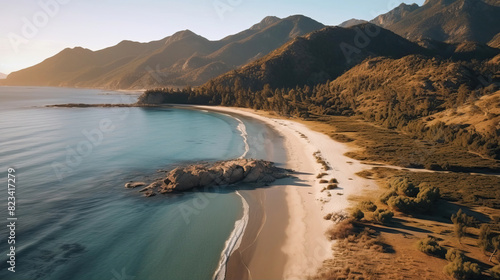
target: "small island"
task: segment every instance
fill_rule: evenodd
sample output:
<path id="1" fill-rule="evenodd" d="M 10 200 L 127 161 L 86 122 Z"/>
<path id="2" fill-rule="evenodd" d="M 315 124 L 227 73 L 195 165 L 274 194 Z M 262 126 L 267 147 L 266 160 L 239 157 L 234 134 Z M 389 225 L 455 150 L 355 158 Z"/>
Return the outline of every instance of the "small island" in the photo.
<path id="1" fill-rule="evenodd" d="M 166 177 L 153 182 L 141 190 L 147 197 L 168 193 L 189 191 L 195 189 L 200 189 L 218 186 L 226 186 L 238 183 L 247 183 L 266 184 L 271 183 L 278 179 L 289 177 L 292 171 L 277 167 L 271 162 L 262 160 L 248 159 L 232 159 L 234 160 L 220 161 L 213 163 L 200 163 L 176 168 L 167 173 Z M 147 185 L 146 183 L 140 182 L 129 182 L 125 184 L 125 188 L 135 188 Z"/>

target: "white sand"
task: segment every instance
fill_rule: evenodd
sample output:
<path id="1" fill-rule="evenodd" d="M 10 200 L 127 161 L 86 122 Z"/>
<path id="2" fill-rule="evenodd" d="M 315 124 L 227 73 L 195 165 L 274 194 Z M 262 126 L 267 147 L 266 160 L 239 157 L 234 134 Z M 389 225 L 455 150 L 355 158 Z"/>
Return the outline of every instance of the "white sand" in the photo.
<path id="1" fill-rule="evenodd" d="M 374 182 L 360 177 L 354 174 L 370 167 L 343 155 L 351 149 L 347 145 L 334 141 L 327 135 L 311 130 L 305 125 L 294 121 L 264 117 L 248 109 L 220 107 L 206 107 L 200 106 L 200 108 L 242 115 L 254 118 L 266 123 L 278 131 L 284 138 L 288 156 L 287 167 L 303 174 L 298 174 L 299 184 L 287 186 L 287 199 L 289 215 L 289 223 L 287 227 L 285 244 L 282 249 L 288 257 L 283 279 L 304 279 L 309 275 L 314 274 L 324 260 L 332 256 L 331 251 L 331 243 L 325 238 L 325 232 L 332 223 L 323 219 L 326 214 L 336 212 L 343 211 L 352 206 L 348 198 L 352 195 L 359 195 L 368 188 L 378 188 Z M 316 176 L 321 172 L 329 173 L 324 179 L 336 178 L 339 183 L 339 188 L 335 190 L 320 192 L 327 184 L 320 184 Z M 333 169 L 324 171 L 313 155 L 317 150 Z"/>

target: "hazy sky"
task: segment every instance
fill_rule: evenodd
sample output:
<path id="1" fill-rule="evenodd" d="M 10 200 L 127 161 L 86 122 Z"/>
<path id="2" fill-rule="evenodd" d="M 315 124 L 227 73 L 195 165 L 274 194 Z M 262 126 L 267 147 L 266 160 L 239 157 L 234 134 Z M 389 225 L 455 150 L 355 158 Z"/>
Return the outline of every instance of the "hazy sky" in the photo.
<path id="1" fill-rule="evenodd" d="M 408 1 L 384 0 L 302 0 L 154 0 L 0 0 L 0 72 L 6 74 L 38 63 L 67 47 L 81 46 L 93 50 L 97 50 L 114 45 L 125 39 L 143 42 L 161 39 L 180 30 L 188 29 L 211 40 L 216 40 L 248 28 L 266 16 L 273 15 L 281 18 L 296 14 L 306 15 L 326 25 L 336 25 L 351 18 L 370 19 L 397 6 L 402 2 L 423 4 L 424 0 Z"/>

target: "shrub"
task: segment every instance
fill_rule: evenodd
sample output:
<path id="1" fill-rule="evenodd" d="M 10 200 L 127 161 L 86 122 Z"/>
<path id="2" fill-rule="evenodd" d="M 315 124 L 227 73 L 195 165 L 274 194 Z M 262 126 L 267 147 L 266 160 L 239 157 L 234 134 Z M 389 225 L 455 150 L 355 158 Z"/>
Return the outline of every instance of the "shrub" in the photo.
<path id="1" fill-rule="evenodd" d="M 447 258 L 445 259 L 451 262 L 455 261 L 457 259 L 464 259 L 464 255 L 463 254 L 460 250 L 456 249 L 453 248 L 453 249 L 448 250 L 445 257 Z"/>
<path id="2" fill-rule="evenodd" d="M 385 193 L 380 197 L 380 201 L 385 204 L 387 204 L 388 200 L 392 197 L 397 196 L 397 193 L 395 191 L 391 190 Z"/>
<path id="3" fill-rule="evenodd" d="M 348 220 L 349 218 L 348 214 L 347 214 L 344 212 L 336 212 L 331 214 L 333 215 L 329 219 L 336 223 L 339 223 L 345 220 Z"/>
<path id="4" fill-rule="evenodd" d="M 325 188 L 328 190 L 332 190 L 338 188 L 338 185 L 336 184 L 330 184 Z"/>
<path id="5" fill-rule="evenodd" d="M 401 179 L 403 178 L 398 178 L 394 180 L 390 183 L 390 185 L 391 189 L 397 192 L 397 194 L 402 195 L 400 196 L 416 197 L 419 192 L 419 188 L 415 187 L 413 183 L 409 182 L 407 178 Z"/>
<path id="6" fill-rule="evenodd" d="M 318 174 L 316 178 L 319 179 L 323 178 L 325 176 L 329 174 L 326 173 L 322 173 Z"/>
<path id="7" fill-rule="evenodd" d="M 467 226 L 472 226 L 474 223 L 474 218 L 471 216 L 465 215 L 467 214 L 463 212 L 462 209 L 459 209 L 457 213 L 452 215 L 451 220 L 455 223 L 462 223 Z"/>
<path id="8" fill-rule="evenodd" d="M 427 189 L 423 192 L 419 193 L 418 197 L 414 198 L 405 196 L 391 196 L 387 201 L 387 205 L 396 210 L 402 212 L 407 213 L 411 213 L 415 212 L 420 213 L 424 213 L 428 212 L 432 209 L 437 196 L 435 192 L 431 189 Z M 439 191 L 436 192 L 439 193 Z"/>
<path id="9" fill-rule="evenodd" d="M 393 209 L 401 212 L 408 213 L 413 211 L 415 207 L 414 199 L 410 197 L 400 196 L 393 196 L 388 199 L 387 204 L 387 205 Z"/>
<path id="10" fill-rule="evenodd" d="M 363 210 L 371 212 L 375 212 L 373 211 L 377 210 L 377 206 L 371 201 L 362 201 L 361 203 L 360 201 L 359 207 Z"/>
<path id="11" fill-rule="evenodd" d="M 474 221 L 474 218 L 463 213 L 462 209 L 459 209 L 457 213 L 452 215 L 451 219 L 454 225 L 454 227 L 455 233 L 459 241 L 460 242 L 461 242 L 461 238 L 465 236 L 467 232 L 467 227 L 472 225 Z"/>
<path id="12" fill-rule="evenodd" d="M 338 184 L 338 180 L 335 178 L 331 178 L 333 179 L 330 179 L 329 183 L 334 183 Z"/>
<path id="13" fill-rule="evenodd" d="M 440 197 L 440 192 L 438 188 L 428 186 L 427 184 L 423 183 L 416 187 L 406 179 L 398 178 L 391 181 L 389 185 L 390 190 L 385 193 L 380 197 L 380 201 L 389 206 L 395 210 L 406 213 L 414 213 L 412 212 L 424 213 L 429 211 L 433 208 L 434 204 Z"/>
<path id="14" fill-rule="evenodd" d="M 454 231 L 457 238 L 459 242 L 460 244 L 463 236 L 464 237 L 466 234 L 466 226 L 464 224 L 460 223 L 454 223 Z"/>
<path id="15" fill-rule="evenodd" d="M 327 232 L 327 236 L 330 240 L 343 239 L 355 234 L 354 229 L 353 223 L 353 219 L 346 219 L 330 227 Z"/>
<path id="16" fill-rule="evenodd" d="M 458 258 L 444 267 L 444 272 L 449 275 L 459 280 L 466 280 L 481 279 L 482 275 L 478 263 L 464 262 L 463 259 Z"/>
<path id="17" fill-rule="evenodd" d="M 359 221 L 364 218 L 364 214 L 363 211 L 362 211 L 358 208 L 357 208 L 352 211 L 351 216 L 357 221 Z"/>
<path id="18" fill-rule="evenodd" d="M 490 273 L 491 275 L 494 279 L 500 279 L 500 264 L 498 265 L 497 265 L 490 269 Z"/>
<path id="19" fill-rule="evenodd" d="M 322 180 L 321 179 L 319 183 L 321 184 L 325 184 L 329 182 L 328 181 L 323 179 Z"/>
<path id="20" fill-rule="evenodd" d="M 436 238 L 431 236 L 427 236 L 429 237 L 423 239 L 418 242 L 417 246 L 420 251 L 429 255 L 435 256 L 437 257 L 444 258 L 446 254 L 446 249 L 438 244 L 438 242 Z"/>
<path id="21" fill-rule="evenodd" d="M 440 192 L 438 188 L 434 187 L 430 187 L 426 186 L 423 184 L 419 185 L 419 187 L 420 190 L 417 196 L 417 199 L 420 200 L 428 200 L 432 202 L 433 203 L 439 199 L 440 197 Z"/>
<path id="22" fill-rule="evenodd" d="M 419 213 L 425 213 L 430 212 L 433 208 L 434 204 L 431 200 L 419 199 L 418 198 L 414 200 L 413 209 L 412 211 Z"/>
<path id="23" fill-rule="evenodd" d="M 493 248 L 493 252 L 490 257 L 489 260 L 490 261 L 497 252 L 498 251 L 500 251 L 500 236 L 496 236 L 491 239 L 491 244 Z M 497 258 L 500 262 L 500 254 L 499 255 L 498 253 Z"/>
<path id="24" fill-rule="evenodd" d="M 377 209 L 373 214 L 373 218 L 375 222 L 382 224 L 386 224 L 387 223 L 393 218 L 394 214 L 393 212 L 387 209 Z"/>
<path id="25" fill-rule="evenodd" d="M 491 234 L 491 226 L 487 224 L 482 224 L 480 228 L 480 232 L 478 238 L 478 245 L 483 251 L 487 251 L 491 246 L 491 238 L 490 240 Z"/>

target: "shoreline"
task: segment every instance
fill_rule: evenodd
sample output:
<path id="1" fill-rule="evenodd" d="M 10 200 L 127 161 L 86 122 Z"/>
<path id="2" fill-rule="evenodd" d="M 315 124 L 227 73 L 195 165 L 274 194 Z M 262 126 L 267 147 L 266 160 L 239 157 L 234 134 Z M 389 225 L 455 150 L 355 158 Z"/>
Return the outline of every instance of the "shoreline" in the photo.
<path id="1" fill-rule="evenodd" d="M 213 279 L 218 280 L 224 280 L 226 277 L 227 271 L 227 266 L 229 259 L 234 252 L 241 246 L 242 240 L 242 236 L 245 234 L 249 219 L 249 205 L 245 198 L 241 195 L 239 191 L 236 191 L 236 194 L 240 197 L 243 204 L 243 214 L 241 219 L 236 221 L 234 229 L 229 238 L 226 242 L 225 247 L 222 253 L 219 265 L 217 269 L 214 274 Z"/>
<path id="2" fill-rule="evenodd" d="M 322 219 L 320 204 L 313 197 L 316 170 L 313 166 L 318 165 L 313 156 L 314 150 L 308 151 L 312 147 L 304 147 L 299 134 L 280 124 L 278 119 L 273 119 L 239 108 L 192 106 L 188 106 L 192 108 L 239 115 L 252 118 L 261 121 L 270 127 L 283 137 L 283 143 L 287 154 L 286 167 L 302 174 L 296 175 L 297 179 L 283 179 L 273 184 L 274 196 L 281 195 L 283 200 L 282 211 L 286 210 L 286 215 L 279 218 L 284 219 L 280 225 L 267 223 L 267 232 L 262 230 L 256 239 L 251 253 L 244 258 L 248 271 L 241 271 L 241 267 L 228 265 L 228 274 L 239 279 L 277 279 L 304 279 L 308 276 L 314 274 L 321 265 L 323 261 L 329 257 L 331 245 L 324 236 L 327 229 L 327 222 Z M 265 205 L 269 200 L 265 199 L 262 203 L 265 218 L 277 210 L 275 205 Z M 283 259 L 269 258 L 280 254 L 284 255 Z M 250 234 L 252 229 L 248 228 L 244 235 Z M 281 244 L 276 244 L 276 239 L 281 240 Z M 264 195 L 271 190 L 264 190 Z M 281 263 L 281 267 L 277 267 L 277 263 Z M 274 244 L 275 248 L 268 248 Z M 233 255 L 229 257 L 230 262 Z M 184 105 L 179 108 L 186 108 Z M 269 272 L 270 268 L 274 272 Z"/>
<path id="3" fill-rule="evenodd" d="M 278 250 L 285 254 L 286 258 L 281 279 L 303 279 L 315 274 L 325 260 L 331 257 L 331 249 L 332 243 L 326 239 L 325 233 L 330 223 L 322 218 L 329 213 L 344 212 L 353 205 L 350 199 L 369 189 L 378 189 L 376 183 L 356 175 L 360 171 L 373 167 L 343 155 L 354 148 L 349 145 L 335 141 L 325 134 L 313 130 L 307 125 L 297 121 L 279 118 L 269 115 L 265 112 L 256 112 L 252 109 L 202 106 L 182 106 L 178 108 L 192 108 L 240 115 L 253 118 L 267 124 L 284 138 L 284 145 L 287 152 L 287 160 L 286 167 L 294 170 L 300 173 L 297 177 L 300 184 L 286 180 L 277 182 L 273 187 L 282 189 L 285 196 L 288 218 L 284 233 L 280 233 L 284 239 L 281 248 L 269 248 L 264 252 L 254 251 L 247 267 L 252 275 L 266 277 L 266 271 L 269 267 L 269 251 Z M 319 183 L 316 175 L 323 172 L 327 174 L 324 179 L 337 179 L 339 183 L 339 188 L 332 191 L 321 192 L 325 185 Z M 318 151 L 331 168 L 325 172 L 312 154 Z M 269 240 L 274 238 L 261 233 L 258 238 L 261 243 L 270 244 Z M 228 266 L 228 274 L 241 276 L 243 272 L 233 271 L 237 268 Z M 269 214 L 270 209 L 264 208 L 264 213 Z M 231 255 L 229 259 L 230 263 L 235 256 Z M 248 227 L 244 237 L 250 229 Z"/>
<path id="4" fill-rule="evenodd" d="M 236 228 L 226 242 L 226 247 L 222 253 L 220 261 L 228 260 L 214 272 L 214 277 L 221 275 L 221 269 L 225 270 L 223 274 L 230 279 L 303 279 L 316 274 L 324 261 L 332 256 L 332 242 L 327 240 L 325 234 L 331 222 L 324 220 L 325 215 L 338 212 L 346 212 L 353 204 L 352 199 L 366 191 L 379 188 L 376 183 L 355 174 L 376 166 L 343 156 L 354 149 L 351 145 L 335 141 L 322 132 L 315 131 L 314 123 L 309 123 L 299 120 L 293 120 L 273 115 L 268 112 L 244 108 L 213 106 L 162 104 L 151 106 L 132 104 L 60 104 L 45 107 L 115 107 L 152 107 L 200 110 L 229 115 L 239 123 L 237 127 L 245 141 L 245 154 L 249 151 L 243 123 L 237 116 L 246 117 L 263 123 L 283 138 L 283 143 L 287 156 L 285 167 L 297 172 L 294 180 L 283 179 L 274 183 L 271 187 L 250 191 L 241 195 L 242 201 L 249 197 L 257 198 L 257 202 L 251 203 L 246 224 L 241 234 L 234 240 Z M 339 187 L 333 190 L 324 191 L 325 184 L 320 184 L 317 175 L 321 173 L 325 173 L 325 180 L 337 179 Z M 314 155 L 318 151 L 330 168 L 325 171 Z M 229 242 L 233 244 L 230 252 L 227 251 Z M 261 210 L 254 209 L 257 204 L 261 205 Z M 283 200 L 281 204 L 276 205 L 276 200 Z M 270 195 L 274 201 L 266 198 Z"/>
<path id="5" fill-rule="evenodd" d="M 242 218 L 236 221 L 234 228 L 228 240 L 226 241 L 224 250 L 222 252 L 218 267 L 214 274 L 213 279 L 219 280 L 223 280 L 226 278 L 227 268 L 228 262 L 231 255 L 240 248 L 242 241 L 244 233 L 245 234 L 250 217 L 249 210 L 249 205 L 246 199 L 241 195 L 239 191 L 236 191 L 236 193 L 241 199 L 243 207 L 243 211 Z M 240 133 L 244 141 L 245 149 L 243 153 L 239 158 L 242 159 L 247 155 L 250 149 L 248 142 L 248 136 L 245 125 L 242 120 L 234 116 L 224 114 L 235 119 L 238 123 L 237 129 Z"/>

